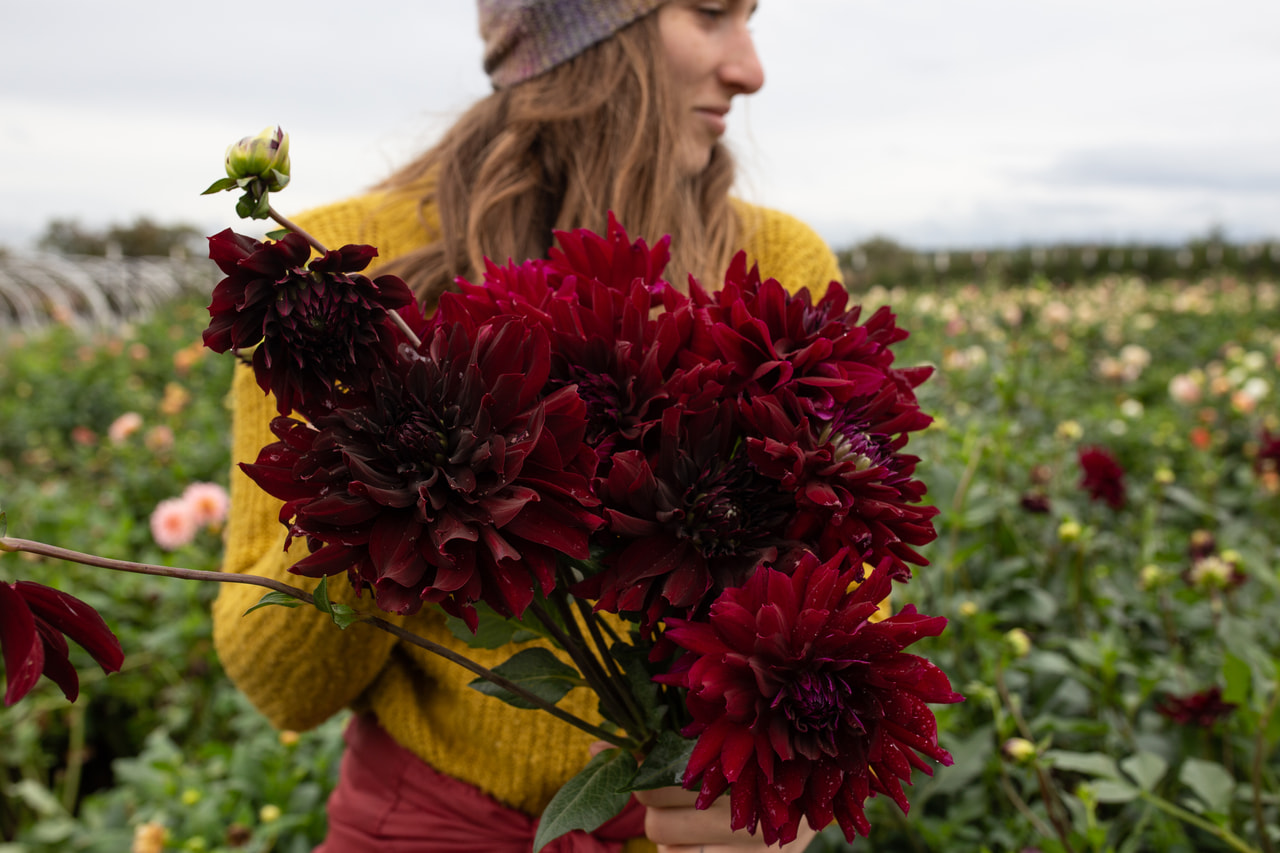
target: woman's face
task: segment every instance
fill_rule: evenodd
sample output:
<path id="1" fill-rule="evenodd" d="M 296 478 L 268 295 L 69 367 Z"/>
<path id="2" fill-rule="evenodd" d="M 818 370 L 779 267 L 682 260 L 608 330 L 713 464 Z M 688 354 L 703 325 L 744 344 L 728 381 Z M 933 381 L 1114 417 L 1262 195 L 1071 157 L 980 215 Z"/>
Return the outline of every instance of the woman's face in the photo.
<path id="1" fill-rule="evenodd" d="M 671 75 L 679 109 L 680 136 L 676 156 L 683 172 L 693 176 L 707 167 L 713 146 L 724 133 L 731 100 L 735 95 L 755 93 L 763 85 L 764 75 L 749 28 L 749 21 L 757 5 L 755 0 L 672 0 L 657 9 L 659 31 L 664 54 Z"/>

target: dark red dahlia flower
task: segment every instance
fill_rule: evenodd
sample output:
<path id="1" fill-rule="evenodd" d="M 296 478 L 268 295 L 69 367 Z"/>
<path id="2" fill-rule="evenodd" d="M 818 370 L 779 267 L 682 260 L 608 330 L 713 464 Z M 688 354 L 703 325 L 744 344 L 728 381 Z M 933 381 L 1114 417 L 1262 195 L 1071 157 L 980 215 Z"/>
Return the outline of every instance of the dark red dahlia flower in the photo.
<path id="1" fill-rule="evenodd" d="M 1280 435 L 1274 435 L 1265 427 L 1259 435 L 1259 445 L 1254 461 L 1254 471 L 1258 474 L 1274 474 L 1280 472 Z"/>
<path id="2" fill-rule="evenodd" d="M 762 830 L 765 843 L 793 841 L 802 816 L 818 830 L 836 819 L 849 840 L 870 830 L 863 808 L 866 798 L 885 793 L 905 812 L 909 805 L 901 783 L 910 783 L 912 768 L 933 772 L 921 755 L 949 765 L 951 756 L 938 745 L 935 718 L 925 703 L 961 702 L 944 673 L 927 660 L 902 651 L 922 636 L 938 636 L 947 620 L 918 614 L 912 605 L 880 622 L 869 621 L 892 584 L 884 564 L 858 587 L 855 572 L 838 567 L 845 555 L 823 564 L 808 552 L 799 558 L 792 575 L 763 566 L 742 587 L 726 589 L 714 603 L 705 623 L 670 619 L 664 637 L 686 651 L 658 681 L 687 688 L 691 723 L 682 733 L 698 739 L 683 780 L 686 788 L 701 788 L 697 806 L 704 808 L 728 790 L 733 829 Z"/>
<path id="3" fill-rule="evenodd" d="M 347 571 L 355 587 L 372 586 L 379 608 L 400 613 L 416 613 L 424 600 L 475 623 L 474 602 L 481 599 L 505 615 L 521 615 L 538 590 L 546 594 L 554 586 L 557 555 L 587 559 L 589 533 L 600 524 L 589 487 L 596 456 L 584 445 L 585 405 L 568 387 L 543 397 L 550 356 L 546 332 L 535 323 L 507 315 L 479 326 L 472 336 L 460 325 L 430 329 L 419 352 L 403 346 L 400 361 L 384 364 L 369 380 L 368 400 L 316 418 L 312 427 L 290 418 L 277 418 L 271 427 L 280 440 L 264 449 L 255 464 L 242 467 L 265 491 L 287 502 L 280 513 L 292 536 L 305 536 L 313 552 L 292 569 L 311 577 Z"/>
<path id="4" fill-rule="evenodd" d="M 613 452 L 623 449 L 656 423 L 666 402 L 680 395 L 684 376 L 675 363 L 693 325 L 687 298 L 675 292 L 660 276 L 668 258 L 666 237 L 650 250 L 642 240 L 633 242 L 612 216 L 605 236 L 586 231 L 556 232 L 559 248 L 552 248 L 550 261 L 535 260 L 504 266 L 488 264 L 481 285 L 459 281 L 459 292 L 442 295 L 435 322 L 476 324 L 503 314 L 518 315 L 545 327 L 552 343 L 551 387 L 575 385 L 588 407 L 587 439 L 607 466 Z"/>
<path id="5" fill-rule="evenodd" d="M 597 479 L 595 487 L 607 519 L 605 570 L 582 585 L 579 593 L 596 600 L 600 610 L 642 613 L 642 625 L 647 631 L 670 607 L 685 615 L 714 590 L 741 583 L 756 566 L 775 557 L 780 534 L 793 505 L 790 496 L 778 491 L 775 483 L 756 473 L 742 449 L 736 448 L 738 429 L 731 404 L 719 404 L 700 411 L 667 408 L 660 425 L 660 450 L 651 457 L 637 450 L 616 454 L 606 476 Z"/>
<path id="6" fill-rule="evenodd" d="M 1079 461 L 1082 471 L 1080 487 L 1088 491 L 1092 500 L 1103 500 L 1112 508 L 1118 510 L 1124 506 L 1126 499 L 1126 489 L 1124 481 L 1124 471 L 1111 453 L 1103 447 L 1086 447 L 1079 450 Z"/>
<path id="7" fill-rule="evenodd" d="M 787 529 L 785 538 L 813 543 L 821 558 L 830 558 L 843 549 L 862 556 L 860 562 L 876 564 L 890 558 L 894 577 L 904 579 L 911 574 L 907 564 L 926 565 L 928 561 L 914 549 L 936 538 L 932 520 L 938 509 L 921 504 L 927 488 L 913 476 L 918 458 L 899 452 L 907 440 L 906 431 L 921 429 L 932 421 L 913 404 L 907 406 L 893 383 L 887 383 L 871 400 L 850 402 L 821 419 L 805 412 L 805 404 L 786 393 L 758 397 L 743 406 L 743 419 L 747 423 L 746 444 L 751 461 L 762 474 L 777 481 L 781 491 L 795 494 L 796 510 Z"/>
<path id="8" fill-rule="evenodd" d="M 5 706 L 14 704 L 29 692 L 43 673 L 55 682 L 70 702 L 77 700 L 79 687 L 78 676 L 69 659 L 68 637 L 87 651 L 106 673 L 120 670 L 124 656 L 118 640 L 95 610 L 80 600 L 58 590 L 34 582 L 18 581 L 13 583 L 0 582 L 0 645 L 3 649 L 7 686 L 4 698 Z"/>
<path id="9" fill-rule="evenodd" d="M 294 232 L 275 242 L 262 243 L 227 229 L 209 238 L 211 257 L 226 276 L 215 288 L 209 310 L 212 320 L 203 335 L 205 345 L 217 352 L 258 346 L 251 359 L 260 387 L 275 394 L 281 415 L 297 410 L 309 417 L 331 408 L 336 387 L 358 387 L 380 360 L 393 358 L 400 335 L 387 312 L 416 304 L 410 291 L 400 279 L 385 275 L 372 280 L 360 273 L 377 253 L 371 246 L 345 245 L 307 263 L 311 249 L 305 238 Z"/>
<path id="10" fill-rule="evenodd" d="M 1210 728 L 1236 708 L 1237 704 L 1223 702 L 1221 688 L 1215 686 L 1187 696 L 1168 695 L 1156 705 L 1156 710 L 1162 715 L 1182 725 L 1192 725 L 1205 728 Z"/>
<path id="11" fill-rule="evenodd" d="M 727 272 L 723 288 L 711 294 L 691 282 L 692 302 L 703 320 L 695 327 L 688 360 L 721 360 L 731 367 L 738 381 L 731 389 L 750 396 L 786 389 L 805 402 L 810 411 L 822 415 L 855 398 L 878 393 L 891 377 L 896 391 L 914 405 L 913 389 L 931 375 L 932 367 L 893 371 L 890 345 L 907 337 L 888 308 L 881 308 L 860 325 L 861 306 L 848 307 L 848 293 L 835 281 L 815 305 L 807 289 L 791 295 L 775 279 L 761 281 L 756 267 L 747 268 L 745 253 L 738 253 Z"/>

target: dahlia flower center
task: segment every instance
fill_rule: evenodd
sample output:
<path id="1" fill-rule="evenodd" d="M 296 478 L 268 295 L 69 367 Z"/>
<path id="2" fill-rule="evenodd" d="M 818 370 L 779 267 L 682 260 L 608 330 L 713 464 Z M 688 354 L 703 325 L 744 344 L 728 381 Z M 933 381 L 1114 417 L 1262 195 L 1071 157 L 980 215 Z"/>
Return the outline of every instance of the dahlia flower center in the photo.
<path id="1" fill-rule="evenodd" d="M 856 724 L 858 718 L 851 713 L 850 702 L 853 690 L 845 681 L 829 673 L 817 672 L 802 672 L 778 693 L 773 705 L 781 710 L 790 722 L 793 731 L 806 740 L 816 741 L 818 748 L 830 755 L 837 754 L 835 738 L 842 722 L 850 716 Z"/>
<path id="2" fill-rule="evenodd" d="M 836 421 L 825 428 L 821 437 L 822 443 L 828 445 L 834 462 L 851 464 L 858 473 L 882 465 L 881 449 L 872 437 L 858 429 L 854 423 Z"/>
<path id="3" fill-rule="evenodd" d="M 407 467 L 425 473 L 445 464 L 449 457 L 448 433 L 438 421 L 427 412 L 411 411 L 405 419 L 392 426 L 387 435 L 386 444 L 393 457 L 404 461 L 401 467 L 402 473 Z"/>
<path id="4" fill-rule="evenodd" d="M 578 394 L 587 407 L 588 440 L 593 441 L 601 436 L 614 432 L 621 426 L 624 406 L 622 392 L 618 382 L 612 375 L 593 373 L 574 365 L 570 370 L 568 384 L 576 384 Z"/>
<path id="5" fill-rule="evenodd" d="M 686 490 L 684 511 L 676 514 L 680 524 L 676 535 L 691 541 L 705 557 L 731 556 L 749 551 L 776 526 L 780 499 L 775 490 L 769 493 L 757 483 L 745 456 L 736 455 L 726 464 L 713 463 L 705 468 L 695 483 Z"/>

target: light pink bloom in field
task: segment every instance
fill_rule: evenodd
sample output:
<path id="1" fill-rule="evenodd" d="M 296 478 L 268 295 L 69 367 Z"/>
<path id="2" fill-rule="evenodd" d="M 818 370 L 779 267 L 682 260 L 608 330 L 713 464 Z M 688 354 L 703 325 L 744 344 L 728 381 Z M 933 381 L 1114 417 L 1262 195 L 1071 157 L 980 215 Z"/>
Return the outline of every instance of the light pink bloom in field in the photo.
<path id="1" fill-rule="evenodd" d="M 174 550 L 191 543 L 196 535 L 199 525 L 194 509 L 189 502 L 180 498 L 171 498 L 162 501 L 155 507 L 150 519 L 150 526 L 154 540 L 163 550 Z"/>
<path id="2" fill-rule="evenodd" d="M 154 453 L 161 453 L 172 449 L 175 442 L 175 436 L 172 429 L 168 425 L 160 424 L 148 431 L 144 440 L 145 446 Z"/>
<path id="3" fill-rule="evenodd" d="M 1195 371 L 1176 375 L 1169 382 L 1169 395 L 1176 403 L 1189 406 L 1200 402 L 1203 394 L 1204 377 L 1202 372 Z"/>
<path id="4" fill-rule="evenodd" d="M 108 429 L 108 437 L 113 444 L 121 444 L 142 427 L 143 421 L 141 415 L 136 412 L 126 412 L 115 419 Z"/>
<path id="5" fill-rule="evenodd" d="M 197 482 L 189 485 L 182 494 L 182 500 L 186 501 L 195 515 L 197 526 L 219 526 L 226 520 L 229 504 L 228 492 L 221 486 L 215 483 Z"/>

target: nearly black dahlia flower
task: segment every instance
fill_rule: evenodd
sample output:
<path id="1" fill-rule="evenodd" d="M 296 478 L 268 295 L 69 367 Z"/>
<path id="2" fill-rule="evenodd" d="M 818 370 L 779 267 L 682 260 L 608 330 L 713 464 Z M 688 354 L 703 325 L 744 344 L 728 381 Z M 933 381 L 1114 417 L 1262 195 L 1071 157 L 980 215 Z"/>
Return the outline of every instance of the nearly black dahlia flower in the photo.
<path id="1" fill-rule="evenodd" d="M 690 613 L 714 590 L 742 583 L 756 566 L 775 557 L 781 533 L 793 504 L 789 496 L 778 491 L 775 483 L 757 473 L 741 448 L 736 448 L 738 427 L 730 404 L 720 404 L 698 411 L 669 407 L 661 418 L 658 452 L 650 455 L 632 449 L 615 455 L 607 474 L 595 481 L 611 537 L 605 570 L 583 584 L 579 591 L 604 610 L 640 613 L 645 630 L 655 625 L 664 612 Z"/>
<path id="2" fill-rule="evenodd" d="M 839 570 L 841 557 L 823 564 L 808 552 L 800 557 L 792 575 L 762 566 L 743 587 L 726 589 L 714 603 L 705 623 L 670 619 L 664 636 L 687 652 L 657 681 L 688 688 L 688 709 L 694 721 L 683 732 L 698 739 L 683 780 L 686 788 L 700 787 L 698 806 L 703 809 L 728 789 L 733 829 L 761 830 L 766 843 L 793 841 L 802 816 L 816 829 L 837 820 L 848 839 L 869 832 L 863 804 L 870 795 L 887 794 L 905 813 L 909 805 L 901 784 L 910 781 L 912 768 L 933 772 L 920 754 L 949 765 L 952 758 L 937 742 L 935 718 L 926 704 L 962 701 L 938 667 L 902 650 L 921 637 L 939 635 L 947 620 L 918 614 L 912 605 L 879 623 L 870 620 L 892 583 L 882 565 L 859 587 L 853 570 Z"/>
<path id="3" fill-rule="evenodd" d="M 1169 695 L 1156 704 L 1156 710 L 1162 715 L 1182 725 L 1192 725 L 1209 729 L 1237 708 L 1236 704 L 1222 701 L 1222 691 L 1220 687 L 1215 686 L 1186 696 Z"/>
<path id="4" fill-rule="evenodd" d="M 4 699 L 5 705 L 12 705 L 29 693 L 43 673 L 55 682 L 70 702 L 77 699 L 79 686 L 78 675 L 69 660 L 68 637 L 86 650 L 105 672 L 117 672 L 123 662 L 123 653 L 118 640 L 95 610 L 80 600 L 58 590 L 34 582 L 18 581 L 13 583 L 0 582 L 0 646 L 3 650 L 7 684 Z"/>
<path id="5" fill-rule="evenodd" d="M 372 279 L 357 273 L 366 268 L 377 252 L 370 246 L 347 245 L 306 263 L 312 251 L 305 237 L 293 232 L 274 242 L 263 243 L 227 229 L 209 238 L 210 256 L 226 276 L 215 288 L 209 310 L 212 320 L 203 335 L 205 345 L 217 352 L 256 346 L 252 362 L 260 387 L 275 394 L 281 415 L 296 410 L 310 417 L 331 408 L 336 388 L 358 386 L 380 360 L 392 358 L 400 336 L 387 312 L 415 304 L 407 285 L 393 275 Z"/>
<path id="6" fill-rule="evenodd" d="M 287 502 L 280 513 L 292 536 L 305 536 L 313 552 L 292 568 L 301 575 L 320 576 L 346 571 L 356 587 L 372 586 L 380 608 L 399 613 L 415 613 L 424 601 L 437 602 L 475 627 L 474 601 L 483 600 L 502 614 L 520 616 L 538 590 L 545 594 L 554 586 L 557 555 L 587 559 L 589 534 L 601 521 L 589 508 L 597 503 L 588 488 L 596 457 L 583 443 L 586 408 L 570 387 L 543 396 L 550 355 L 546 331 L 525 319 L 507 316 L 479 325 L 471 335 L 462 325 L 433 327 L 418 352 L 402 346 L 400 361 L 387 363 L 371 376 L 366 400 L 315 418 L 313 427 L 289 418 L 276 418 L 271 428 L 281 440 L 264 449 L 255 464 L 242 467 L 267 492 Z"/>
<path id="7" fill-rule="evenodd" d="M 1124 506 L 1126 498 L 1126 489 L 1124 481 L 1124 471 L 1112 454 L 1103 447 L 1087 447 L 1080 450 L 1078 456 L 1082 474 L 1080 486 L 1088 492 L 1092 500 L 1103 500 L 1113 509 L 1119 509 Z"/>

